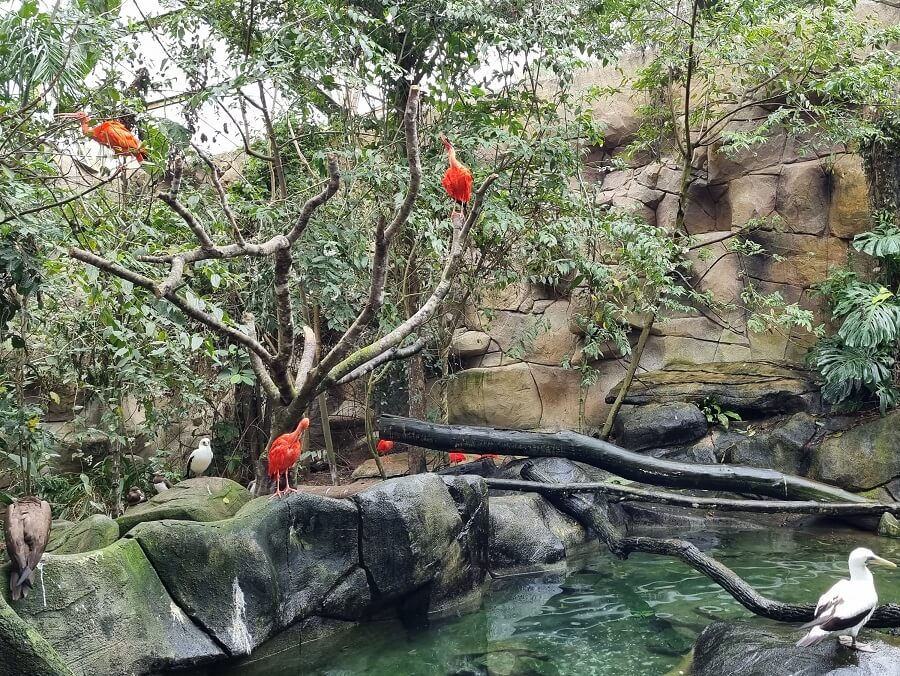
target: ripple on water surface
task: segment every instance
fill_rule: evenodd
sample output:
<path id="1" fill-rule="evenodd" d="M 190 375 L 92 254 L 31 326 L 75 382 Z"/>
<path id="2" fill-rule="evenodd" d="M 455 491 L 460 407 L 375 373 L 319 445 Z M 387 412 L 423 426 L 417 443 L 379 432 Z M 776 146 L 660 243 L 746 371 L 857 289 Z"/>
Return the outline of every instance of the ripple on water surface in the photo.
<path id="1" fill-rule="evenodd" d="M 337 676 L 546 676 L 597 675 L 657 676 L 675 668 L 705 625 L 717 619 L 765 620 L 754 618 L 715 584 L 674 559 L 634 554 L 626 561 L 618 561 L 600 550 L 569 560 L 566 571 L 495 580 L 488 589 L 480 612 L 431 623 L 429 627 L 411 631 L 392 619 L 379 621 L 234 668 L 243 676 L 271 676 L 293 674 Z M 808 531 L 796 534 L 789 531 L 751 532 L 702 538 L 702 545 L 763 593 L 784 601 L 812 602 L 846 572 L 846 557 L 855 546 L 868 546 L 887 558 L 900 559 L 900 542 L 844 531 Z M 883 601 L 900 601 L 900 575 L 876 574 L 876 584 Z"/>

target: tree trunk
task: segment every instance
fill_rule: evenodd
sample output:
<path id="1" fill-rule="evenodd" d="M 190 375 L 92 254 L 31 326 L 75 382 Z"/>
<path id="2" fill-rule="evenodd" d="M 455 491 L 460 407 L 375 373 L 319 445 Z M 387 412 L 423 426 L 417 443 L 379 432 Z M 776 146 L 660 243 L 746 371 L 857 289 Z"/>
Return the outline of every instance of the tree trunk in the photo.
<path id="1" fill-rule="evenodd" d="M 656 317 L 655 313 L 651 313 L 646 320 L 643 327 L 637 343 L 631 355 L 630 362 L 618 394 L 609 412 L 600 436 L 604 441 L 608 440 L 617 415 L 627 395 L 638 367 Z"/>
<path id="2" fill-rule="evenodd" d="M 818 482 L 768 469 L 721 464 L 709 465 L 675 462 L 629 451 L 603 441 L 569 431 L 543 433 L 460 425 L 444 425 L 386 415 L 379 419 L 380 437 L 445 451 L 457 448 L 471 452 L 538 457 L 561 457 L 590 464 L 625 478 L 655 485 L 708 490 L 719 490 L 762 495 L 783 499 L 807 499 L 851 503 L 870 502 L 855 494 Z"/>
<path id="3" fill-rule="evenodd" d="M 678 539 L 661 539 L 649 537 L 628 537 L 611 524 L 602 506 L 579 496 L 569 496 L 555 491 L 547 497 L 556 507 L 596 533 L 614 555 L 626 560 L 630 553 L 637 552 L 670 556 L 680 559 L 715 582 L 746 608 L 757 615 L 783 622 L 805 622 L 812 619 L 814 608 L 813 604 L 792 604 L 775 601 L 760 594 L 750 585 L 721 563 L 702 552 L 692 543 Z M 891 627 L 900 626 L 900 604 L 885 604 L 877 608 L 867 625 L 873 627 Z M 526 465 L 521 473 L 527 480 L 553 484 L 553 479 L 535 467 Z"/>
<path id="4" fill-rule="evenodd" d="M 424 361 L 421 352 L 410 358 L 407 363 L 408 369 L 409 397 L 409 416 L 415 418 L 422 419 L 426 418 L 426 404 L 425 391 L 426 387 Z M 425 449 L 418 446 L 409 445 L 408 450 L 408 459 L 409 475 L 427 472 Z"/>

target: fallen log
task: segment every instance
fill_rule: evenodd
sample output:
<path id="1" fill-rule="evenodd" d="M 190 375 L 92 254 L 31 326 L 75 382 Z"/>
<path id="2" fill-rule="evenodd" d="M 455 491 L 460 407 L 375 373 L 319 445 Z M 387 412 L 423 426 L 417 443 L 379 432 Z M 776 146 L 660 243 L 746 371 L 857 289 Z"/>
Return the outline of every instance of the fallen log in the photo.
<path id="1" fill-rule="evenodd" d="M 581 493 L 603 493 L 608 502 L 640 501 L 699 509 L 712 509 L 720 511 L 736 511 L 756 513 L 784 513 L 832 516 L 879 516 L 885 512 L 900 516 L 900 503 L 832 503 L 812 501 L 772 501 L 705 497 L 688 495 L 601 482 L 569 483 L 565 484 L 493 478 L 485 478 L 488 488 L 500 490 L 510 490 L 539 493 L 544 495 L 555 494 L 569 495 Z M 467 465 L 459 465 L 460 470 Z"/>
<path id="2" fill-rule="evenodd" d="M 748 493 L 790 500 L 811 500 L 846 503 L 865 503 L 869 501 L 860 496 L 829 485 L 770 469 L 721 464 L 710 465 L 686 463 L 656 458 L 626 450 L 609 443 L 570 431 L 543 433 L 485 427 L 440 424 L 396 416 L 384 415 L 379 418 L 379 437 L 431 449 L 447 451 L 457 449 L 471 452 L 536 457 L 560 457 L 589 464 L 625 478 L 647 484 L 694 489 Z"/>
<path id="3" fill-rule="evenodd" d="M 678 558 L 715 582 L 746 608 L 757 615 L 783 622 L 806 622 L 813 618 L 814 604 L 789 604 L 769 599 L 758 592 L 748 583 L 723 564 L 699 550 L 695 545 L 685 540 L 670 538 L 637 537 L 624 535 L 609 521 L 602 507 L 581 496 L 562 492 L 549 492 L 546 497 L 552 504 L 598 535 L 600 539 L 616 557 L 626 559 L 633 552 L 663 555 Z M 866 626 L 873 627 L 900 627 L 900 604 L 885 604 L 877 607 Z M 529 463 L 522 470 L 522 475 L 532 482 L 554 484 L 553 478 Z"/>

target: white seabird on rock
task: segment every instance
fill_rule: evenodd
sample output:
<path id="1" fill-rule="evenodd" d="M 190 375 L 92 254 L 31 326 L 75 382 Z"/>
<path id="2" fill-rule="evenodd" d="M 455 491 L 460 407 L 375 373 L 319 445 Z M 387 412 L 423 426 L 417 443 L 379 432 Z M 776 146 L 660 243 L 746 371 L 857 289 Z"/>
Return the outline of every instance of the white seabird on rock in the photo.
<path id="1" fill-rule="evenodd" d="M 202 438 L 198 447 L 189 455 L 184 476 L 187 478 L 203 474 L 209 467 L 213 458 L 213 452 L 208 438 Z"/>
<path id="2" fill-rule="evenodd" d="M 828 637 L 837 636 L 842 645 L 868 652 L 874 652 L 874 648 L 862 643 L 857 643 L 856 638 L 859 631 L 869 620 L 877 605 L 878 601 L 872 574 L 867 567 L 869 563 L 896 568 L 896 564 L 879 557 L 867 548 L 857 548 L 852 551 L 848 560 L 850 579 L 842 579 L 821 596 L 816 607 L 813 620 L 802 627 L 811 629 L 796 645 L 801 648 L 816 645 Z"/>

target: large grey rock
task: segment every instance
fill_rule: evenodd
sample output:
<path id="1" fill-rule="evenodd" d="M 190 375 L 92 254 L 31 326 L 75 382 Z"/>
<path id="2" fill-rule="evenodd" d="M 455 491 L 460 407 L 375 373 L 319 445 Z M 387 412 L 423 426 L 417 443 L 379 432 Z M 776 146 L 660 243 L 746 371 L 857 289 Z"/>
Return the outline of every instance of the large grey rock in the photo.
<path id="1" fill-rule="evenodd" d="M 64 522 L 60 528 L 55 522 L 51 532 L 46 551 L 50 553 L 61 554 L 81 553 L 103 548 L 115 542 L 119 537 L 119 524 L 107 515 L 95 514 L 77 523 Z"/>
<path id="2" fill-rule="evenodd" d="M 673 402 L 662 404 L 650 404 L 621 411 L 617 417 L 614 427 L 616 443 L 624 448 L 635 450 L 663 447 L 689 443 L 701 438 L 706 434 L 708 426 L 705 416 L 696 405 L 679 402 Z"/>
<path id="3" fill-rule="evenodd" d="M 701 404 L 706 399 L 713 400 L 726 410 L 733 410 L 748 418 L 779 413 L 792 413 L 802 411 L 818 411 L 821 407 L 821 396 L 814 376 L 811 372 L 791 364 L 764 361 L 695 364 L 672 364 L 661 370 L 646 373 L 634 381 L 624 400 L 626 404 L 642 405 L 650 403 L 685 402 Z M 621 383 L 609 392 L 605 400 L 611 404 L 618 394 Z"/>
<path id="4" fill-rule="evenodd" d="M 487 492 L 483 480 L 475 477 L 441 477 L 431 473 L 391 479 L 353 497 L 359 508 L 361 527 L 360 551 L 363 563 L 372 583 L 375 601 L 380 604 L 391 603 L 416 592 L 425 594 L 425 604 L 430 611 L 440 611 L 448 598 L 473 591 L 483 581 L 484 569 L 482 565 L 487 539 Z"/>
<path id="5" fill-rule="evenodd" d="M 561 561 L 575 548 L 585 542 L 587 535 L 584 529 L 574 520 L 557 510 L 537 493 L 520 493 L 490 498 L 491 537 L 490 546 L 490 565 L 492 570 L 515 569 L 531 569 Z"/>
<path id="6" fill-rule="evenodd" d="M 353 502 L 302 493 L 276 499 L 261 497 L 250 502 L 231 519 L 208 523 L 181 521 L 145 522 L 134 528 L 128 536 L 138 541 L 176 602 L 233 654 L 246 654 L 273 634 L 306 616 L 318 613 L 324 604 L 343 618 L 361 611 L 367 604 L 368 586 L 357 573 L 359 558 L 358 538 L 359 514 Z M 332 592 L 338 588 L 357 599 L 343 604 Z"/>
<path id="7" fill-rule="evenodd" d="M 900 648 L 886 638 L 874 641 L 875 653 L 863 653 L 841 647 L 836 640 L 827 640 L 816 646 L 800 648 L 793 645 L 802 634 L 795 626 L 768 626 L 764 628 L 746 624 L 717 622 L 708 626 L 700 635 L 695 644 L 691 676 L 794 676 L 801 674 L 820 676 L 894 676 L 900 672 Z M 866 636 L 865 640 L 870 640 L 873 636 Z"/>
<path id="8" fill-rule="evenodd" d="M 759 431 L 753 436 L 745 436 L 731 446 L 725 457 L 725 462 L 763 468 L 769 468 L 791 474 L 801 474 L 807 462 L 807 445 L 813 438 L 817 431 L 816 419 L 805 413 L 797 413 L 771 429 Z"/>
<path id="9" fill-rule="evenodd" d="M 16 603 L 15 611 L 51 645 L 75 672 L 98 676 L 148 673 L 176 665 L 184 665 L 222 656 L 222 650 L 174 602 L 138 543 L 132 540 L 121 540 L 103 549 L 81 554 L 45 556 L 43 574 L 37 576 L 35 588 L 28 598 Z M 185 560 L 184 565 L 197 566 L 195 561 Z M 8 588 L 4 574 L 0 583 Z"/>
<path id="10" fill-rule="evenodd" d="M 887 483 L 900 476 L 900 410 L 895 410 L 887 415 L 825 439 L 815 452 L 809 474 L 811 478 L 836 485 L 851 491 L 864 491 Z"/>
<path id="11" fill-rule="evenodd" d="M 27 623 L 20 618 L 7 603 L 4 597 L 0 595 L 0 661 L 0 676 L 75 676 L 57 652 Z"/>
<path id="12" fill-rule="evenodd" d="M 170 489 L 153 496 L 148 501 L 128 509 L 117 521 L 123 535 L 139 523 L 172 519 L 205 522 L 221 520 L 233 516 L 253 497 L 242 485 L 228 479 L 217 477 L 199 477 L 180 482 Z"/>

